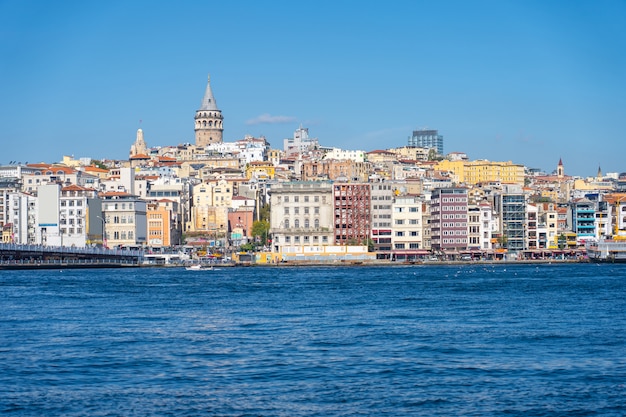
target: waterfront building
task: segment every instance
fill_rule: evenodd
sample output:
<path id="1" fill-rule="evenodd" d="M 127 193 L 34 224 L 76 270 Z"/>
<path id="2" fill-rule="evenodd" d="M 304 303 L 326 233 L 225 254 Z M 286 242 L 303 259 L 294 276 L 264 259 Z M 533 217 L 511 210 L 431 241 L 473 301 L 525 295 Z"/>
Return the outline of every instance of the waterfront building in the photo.
<path id="1" fill-rule="evenodd" d="M 501 235 L 499 244 L 507 249 L 509 253 L 515 254 L 527 249 L 526 234 L 526 199 L 520 187 L 512 187 L 504 186 L 503 191 L 494 195 L 494 209 L 499 217 Z"/>
<path id="2" fill-rule="evenodd" d="M 451 187 L 449 188 L 438 188 L 433 190 L 431 194 L 430 209 L 431 248 L 438 253 L 453 256 L 457 255 L 461 251 L 466 250 L 468 245 L 468 201 L 467 188 L 461 187 Z"/>
<path id="3" fill-rule="evenodd" d="M 444 141 L 443 136 L 439 134 L 437 130 L 425 129 L 420 129 L 418 130 L 414 130 L 412 135 L 413 136 L 409 137 L 408 144 L 409 147 L 417 147 L 431 149 L 435 149 L 439 155 L 444 155 Z"/>
<path id="4" fill-rule="evenodd" d="M 16 178 L 0 178 L 0 225 L 5 233 L 3 240 L 5 243 L 28 244 L 35 244 L 36 222 L 36 197 L 28 193 L 20 191 L 20 181 Z"/>
<path id="5" fill-rule="evenodd" d="M 226 180 L 222 179 L 215 181 L 201 182 L 192 186 L 191 197 L 190 220 L 187 225 L 186 231 L 192 233 L 210 236 L 215 239 L 215 236 L 225 237 L 228 231 L 228 212 L 231 207 L 234 194 L 233 188 L 233 184 Z"/>
<path id="6" fill-rule="evenodd" d="M 334 227 L 334 240 L 337 245 L 366 245 L 371 235 L 371 183 L 346 183 L 334 182 L 333 189 Z"/>
<path id="7" fill-rule="evenodd" d="M 101 244 L 103 240 L 103 230 L 102 203 L 97 190 L 72 184 L 63 187 L 59 184 L 46 184 L 38 186 L 34 210 L 35 214 L 34 233 L 29 232 L 28 242 L 21 243 L 35 243 L 50 246 L 63 246 L 84 247 L 94 244 Z"/>
<path id="8" fill-rule="evenodd" d="M 555 203 L 549 202 L 540 202 L 533 205 L 537 207 L 538 230 L 539 236 L 538 249 L 548 248 L 549 249 L 557 249 L 558 247 L 554 244 L 557 240 L 558 230 L 558 216 Z M 541 234 L 545 229 L 545 247 L 543 246 L 543 237 Z"/>
<path id="9" fill-rule="evenodd" d="M 237 202 L 238 203 L 233 205 L 233 209 L 228 212 L 228 222 L 229 238 L 233 246 L 237 247 L 248 242 L 252 239 L 252 229 L 254 221 L 255 208 L 254 204 L 254 200 L 237 196 L 233 198 L 233 203 Z"/>
<path id="10" fill-rule="evenodd" d="M 170 246 L 175 243 L 180 245 L 180 239 L 175 240 L 171 238 L 178 233 L 176 222 L 172 218 L 173 211 L 171 205 L 176 204 L 173 200 L 164 199 L 153 203 L 148 203 L 146 212 L 147 220 L 148 245 L 152 247 Z"/>
<path id="11" fill-rule="evenodd" d="M 610 213 L 608 216 L 611 230 L 610 234 L 612 238 L 621 240 L 626 239 L 626 193 L 614 193 L 603 196 L 608 205 L 608 212 Z"/>
<path id="12" fill-rule="evenodd" d="M 576 233 L 576 239 L 577 245 L 583 246 L 588 239 L 594 240 L 596 237 L 595 224 L 596 220 L 595 203 L 587 198 L 580 198 L 570 202 L 568 214 L 568 223 L 572 225 L 572 232 Z"/>
<path id="13" fill-rule="evenodd" d="M 333 183 L 326 181 L 296 181 L 273 184 L 269 191 L 271 208 L 270 219 L 270 232 L 272 240 L 272 251 L 285 254 L 294 253 L 311 253 L 324 252 L 323 247 L 333 245 L 334 241 L 333 212 Z"/>
<path id="14" fill-rule="evenodd" d="M 414 195 L 399 195 L 393 200 L 392 209 L 392 222 L 393 226 L 392 243 L 392 258 L 399 261 L 413 261 L 423 257 L 429 253 L 424 249 L 422 231 L 423 220 L 422 215 L 422 199 Z"/>
<path id="15" fill-rule="evenodd" d="M 108 247 L 125 246 L 143 246 L 147 244 L 147 202 L 134 195 L 124 192 L 105 192 L 100 195 L 103 201 L 102 204 L 105 221 L 105 233 Z"/>
<path id="16" fill-rule="evenodd" d="M 525 249 L 531 251 L 545 248 L 547 244 L 545 233 L 545 228 L 539 226 L 539 211 L 537 206 L 532 204 L 526 204 L 526 217 L 525 240 L 526 240 Z"/>
<path id="17" fill-rule="evenodd" d="M 393 246 L 392 240 L 393 226 L 392 220 L 393 210 L 393 202 L 396 195 L 394 183 L 386 181 L 377 181 L 371 183 L 371 213 L 372 217 L 371 228 L 371 238 L 373 242 L 374 249 L 379 259 L 391 259 Z"/>
<path id="18" fill-rule="evenodd" d="M 61 246 L 85 247 L 94 244 L 102 244 L 103 235 L 102 226 L 102 202 L 95 189 L 73 185 L 62 187 L 61 191 L 60 204 Z"/>
<path id="19" fill-rule="evenodd" d="M 480 243 L 480 209 L 477 205 L 471 204 L 468 207 L 468 242 L 467 249 L 471 251 L 480 251 L 481 248 Z"/>
<path id="20" fill-rule="evenodd" d="M 211 87 L 209 76 L 207 80 L 207 84 L 204 96 L 200 107 L 195 114 L 195 143 L 199 146 L 204 146 L 209 144 L 222 142 L 223 132 L 223 118 L 221 110 L 218 109 Z"/>

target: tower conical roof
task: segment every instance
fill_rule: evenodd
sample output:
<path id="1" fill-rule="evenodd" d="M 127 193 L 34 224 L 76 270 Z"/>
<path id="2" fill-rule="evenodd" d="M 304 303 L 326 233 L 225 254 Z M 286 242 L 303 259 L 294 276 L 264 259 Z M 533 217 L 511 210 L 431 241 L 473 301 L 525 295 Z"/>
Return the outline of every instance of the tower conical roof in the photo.
<path id="1" fill-rule="evenodd" d="M 210 82 L 210 74 L 208 77 L 207 85 L 203 99 L 199 110 L 204 110 L 217 111 L 218 109 L 211 87 Z"/>

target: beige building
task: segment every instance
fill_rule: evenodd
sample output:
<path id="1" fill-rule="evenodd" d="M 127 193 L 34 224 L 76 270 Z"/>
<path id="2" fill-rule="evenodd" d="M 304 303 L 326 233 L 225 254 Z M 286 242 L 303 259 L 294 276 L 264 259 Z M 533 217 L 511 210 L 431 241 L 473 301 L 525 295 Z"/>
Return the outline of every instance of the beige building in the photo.
<path id="1" fill-rule="evenodd" d="M 418 147 L 408 146 L 403 147 L 395 148 L 388 149 L 387 151 L 395 154 L 398 159 L 405 159 L 425 161 L 428 160 L 429 150 L 431 149 Z"/>
<path id="2" fill-rule="evenodd" d="M 228 225 L 228 212 L 232 205 L 233 194 L 233 183 L 225 180 L 205 182 L 193 186 L 192 195 L 191 219 L 186 231 L 193 233 L 214 233 L 220 236 L 226 236 Z"/>
<path id="3" fill-rule="evenodd" d="M 133 195 L 123 192 L 107 192 L 101 194 L 103 211 L 105 222 L 107 245 L 109 247 L 124 246 L 144 246 L 147 242 L 147 218 L 146 220 L 147 206 L 146 201 L 140 199 Z"/>

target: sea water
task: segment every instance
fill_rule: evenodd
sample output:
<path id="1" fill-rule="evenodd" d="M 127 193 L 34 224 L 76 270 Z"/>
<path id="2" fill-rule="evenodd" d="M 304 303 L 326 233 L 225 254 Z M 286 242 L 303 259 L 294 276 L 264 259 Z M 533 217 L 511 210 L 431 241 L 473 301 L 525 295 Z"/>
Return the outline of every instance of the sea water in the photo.
<path id="1" fill-rule="evenodd" d="M 585 264 L 478 264 L 457 266 L 361 267 L 274 267 L 226 268 L 204 271 L 164 268 L 74 270 L 0 271 L 0 414 L 20 416 L 495 416 L 626 416 L 626 266 Z"/>

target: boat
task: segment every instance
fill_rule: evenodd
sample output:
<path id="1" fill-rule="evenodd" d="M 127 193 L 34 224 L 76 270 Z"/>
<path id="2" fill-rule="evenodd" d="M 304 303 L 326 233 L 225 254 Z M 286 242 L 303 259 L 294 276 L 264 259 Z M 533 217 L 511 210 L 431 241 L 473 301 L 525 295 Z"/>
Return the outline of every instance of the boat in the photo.
<path id="1" fill-rule="evenodd" d="M 620 239 L 602 239 L 598 241 L 587 242 L 586 247 L 587 255 L 590 261 L 595 262 L 622 263 L 626 263 L 626 240 Z"/>
<path id="2" fill-rule="evenodd" d="M 184 268 L 188 271 L 199 271 L 210 270 L 214 270 L 214 267 L 211 265 L 207 266 L 207 265 L 198 264 L 194 264 L 186 267 Z"/>

